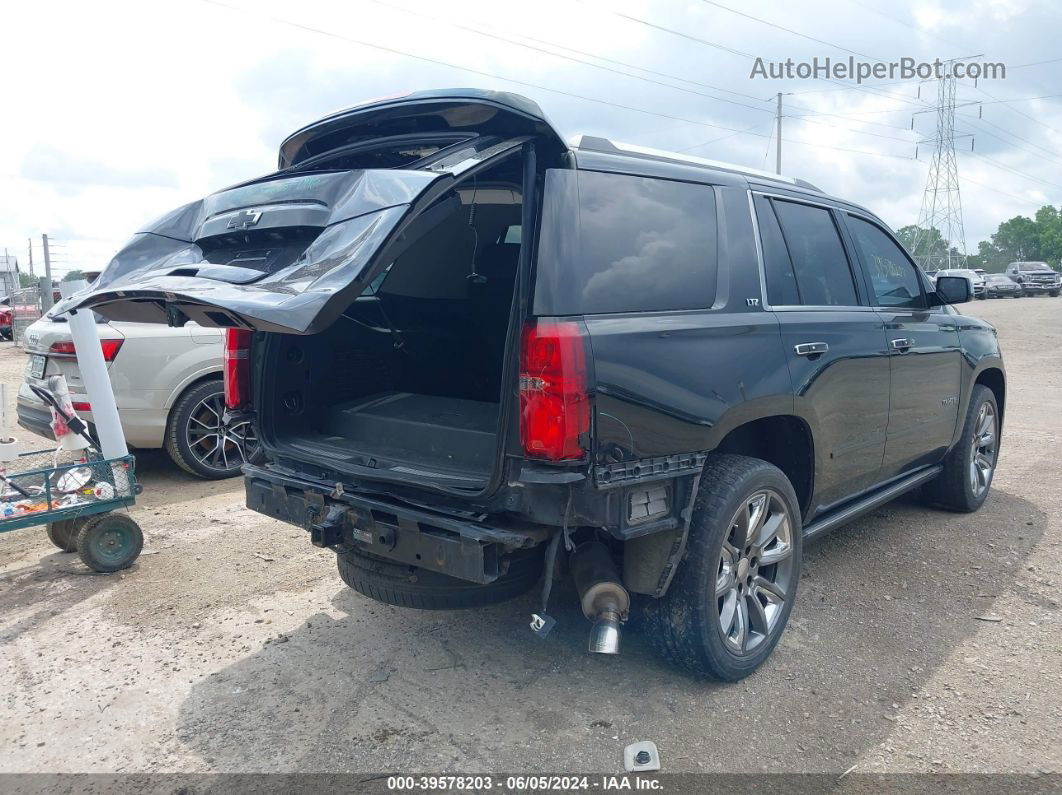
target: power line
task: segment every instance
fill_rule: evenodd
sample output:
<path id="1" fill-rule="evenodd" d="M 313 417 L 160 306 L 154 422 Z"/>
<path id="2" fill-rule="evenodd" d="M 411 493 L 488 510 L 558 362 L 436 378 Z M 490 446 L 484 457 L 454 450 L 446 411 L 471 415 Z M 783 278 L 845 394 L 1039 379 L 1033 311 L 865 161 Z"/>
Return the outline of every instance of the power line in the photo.
<path id="1" fill-rule="evenodd" d="M 770 109 L 741 102 L 675 85 L 651 78 L 620 71 L 616 69 L 589 61 L 555 52 L 510 38 L 484 31 L 447 19 L 391 4 L 382 0 L 369 0 L 387 8 L 440 23 L 481 36 L 519 46 L 530 50 L 618 75 L 683 92 L 761 112 L 772 113 Z M 624 64 L 629 68 L 639 69 L 639 67 Z M 759 98 L 750 95 L 744 95 L 754 100 Z M 591 57 L 599 57 L 592 54 L 587 54 Z"/>
<path id="2" fill-rule="evenodd" d="M 1003 104 L 1006 109 L 1057 134 L 1062 135 L 1059 131 L 1042 121 L 1017 108 L 1012 107 L 1008 104 Z M 1003 102 L 993 95 L 984 89 L 979 87 L 975 83 L 974 88 L 981 93 L 989 97 L 993 102 L 982 103 L 987 105 L 994 104 L 999 104 Z M 1040 98 L 1051 98 L 1050 96 Z M 1062 96 L 1062 95 L 1052 95 L 1055 96 Z"/>
<path id="3" fill-rule="evenodd" d="M 555 57 L 592 67 L 625 77 L 636 79 L 691 94 L 753 110 L 773 114 L 769 108 L 751 105 L 665 83 L 657 80 L 623 72 L 604 66 L 530 45 L 505 36 L 490 33 L 452 20 L 410 9 L 381 0 L 368 0 L 386 8 L 443 24 L 495 40 L 513 44 Z M 807 123 L 857 134 L 908 143 L 908 139 L 807 120 Z M 756 100 L 755 96 L 732 91 L 708 84 L 701 84 L 712 88 Z M 550 46 L 558 46 L 551 42 L 526 36 L 520 36 Z M 599 55 L 582 51 L 576 51 L 588 57 L 605 60 Z M 628 68 L 641 70 L 641 67 L 617 61 L 612 61 Z M 683 79 L 666 73 L 656 73 L 674 79 Z M 727 138 L 732 137 L 732 133 L 722 137 Z"/>
<path id="4" fill-rule="evenodd" d="M 968 176 L 961 177 L 962 181 L 970 183 L 989 190 L 993 192 L 1011 197 L 1023 202 L 1028 202 L 1030 201 L 1029 197 L 1021 197 L 1003 190 L 994 185 L 990 186 L 972 179 Z"/>
<path id="5" fill-rule="evenodd" d="M 1049 149 L 1042 147 L 1034 142 L 1017 135 L 1002 127 L 986 119 L 974 117 L 964 117 L 979 124 L 991 126 L 1006 135 L 1028 144 L 1042 151 L 1036 151 L 1004 139 L 995 134 L 983 129 L 979 131 L 979 135 L 985 135 L 1001 142 L 1008 146 L 1027 152 L 1041 158 L 1048 158 L 1062 165 L 1062 159 Z"/>
<path id="6" fill-rule="evenodd" d="M 726 6 L 713 0 L 701 0 L 703 3 L 782 31 L 816 43 L 822 44 L 860 57 L 879 62 L 883 62 L 882 60 L 873 56 L 847 48 L 841 45 L 807 35 L 781 25 Z"/>
<path id="7" fill-rule="evenodd" d="M 1020 64 L 1010 67 L 1012 69 L 1016 69 L 1042 65 L 1054 63 L 1062 61 L 1062 58 L 1053 58 L 1050 59 Z"/>
<path id="8" fill-rule="evenodd" d="M 1017 98 L 1005 100 L 982 101 L 978 100 L 972 100 L 973 103 L 984 105 L 994 105 L 998 104 L 1007 105 L 1013 103 L 1062 97 L 1062 94 L 1047 95 Z M 877 114 L 888 113 L 911 112 L 909 108 L 894 108 L 892 109 L 884 109 L 861 111 L 851 111 L 847 116 Z M 840 114 L 818 112 L 806 114 L 808 116 L 835 116 Z"/>
<path id="9" fill-rule="evenodd" d="M 831 93 L 835 92 L 855 90 L 856 86 L 839 86 L 839 87 L 823 89 L 808 89 L 799 91 L 789 92 L 795 95 L 823 93 Z M 876 83 L 866 87 L 875 88 L 880 88 L 886 86 L 905 84 L 910 84 L 918 78 L 912 78 L 905 80 L 899 80 L 882 83 Z M 882 94 L 898 98 L 902 98 L 887 92 L 882 92 Z"/>
<path id="10" fill-rule="evenodd" d="M 689 78 L 636 65 L 591 52 L 574 48 L 551 41 L 512 31 L 506 31 L 497 27 L 478 22 L 478 26 L 491 30 L 504 32 L 522 39 L 616 65 L 684 83 L 714 90 L 753 100 L 763 99 L 758 96 L 695 80 Z M 370 0 L 391 9 L 456 26 L 483 35 L 490 35 L 478 30 L 459 25 L 443 18 L 432 16 L 407 8 L 378 0 Z M 501 36 L 494 36 L 500 40 L 520 44 Z"/>
<path id="11" fill-rule="evenodd" d="M 767 136 L 745 130 L 645 109 L 553 88 L 441 60 L 362 40 L 261 12 L 261 18 L 297 29 L 365 47 L 497 80 L 501 80 L 576 99 L 619 109 L 734 133 L 740 133 L 762 137 Z M 794 139 L 782 139 L 786 142 L 834 151 L 839 151 L 904 160 L 913 159 L 895 154 L 825 145 Z M 200 0 L 205 3 L 241 13 L 249 14 L 260 13 L 215 0 Z"/>
<path id="12" fill-rule="evenodd" d="M 290 20 L 268 14 L 259 14 L 264 18 L 276 23 L 346 42 L 392 54 L 462 71 L 496 80 L 500 80 L 576 99 L 632 112 L 733 132 L 740 132 L 740 129 L 658 112 L 553 88 L 539 84 L 445 61 L 358 39 Z M 219 0 L 201 0 L 201 2 L 245 14 L 255 14 L 251 10 L 230 5 Z"/>
<path id="13" fill-rule="evenodd" d="M 1027 173 L 1013 167 L 1007 165 L 987 156 L 977 152 L 966 153 L 978 158 L 984 160 L 1002 170 L 1010 172 L 1027 179 L 1051 187 L 1062 190 L 1062 185 L 1041 178 Z"/>
<path id="14" fill-rule="evenodd" d="M 706 141 L 684 148 L 676 150 L 677 152 L 684 153 L 729 138 L 741 133 L 748 133 L 754 130 L 758 127 L 762 126 L 763 122 L 743 130 L 737 131 Z M 770 136 L 767 137 L 770 141 Z"/>
<path id="15" fill-rule="evenodd" d="M 757 60 L 758 56 L 751 53 L 726 46 L 706 39 L 655 23 L 651 21 L 608 8 L 599 8 L 595 6 L 595 10 L 605 12 L 623 19 L 703 45 L 741 57 Z M 853 85 L 849 88 L 874 96 L 883 96 L 865 86 Z M 830 78 L 826 81 L 840 85 L 846 85 L 841 81 Z M 587 0 L 577 0 L 577 2 L 587 3 Z M 924 104 L 911 101 L 912 105 Z"/>
<path id="16" fill-rule="evenodd" d="M 805 34 L 787 27 L 724 5 L 714 0 L 700 0 L 704 3 L 731 13 L 801 38 L 880 63 L 887 63 L 881 59 L 846 47 L 842 45 Z M 866 86 L 860 85 L 842 86 L 833 90 L 857 90 L 868 93 L 916 103 L 916 100 L 910 100 L 891 93 L 879 90 L 879 86 L 875 85 Z M 831 80 L 840 84 L 840 81 Z"/>

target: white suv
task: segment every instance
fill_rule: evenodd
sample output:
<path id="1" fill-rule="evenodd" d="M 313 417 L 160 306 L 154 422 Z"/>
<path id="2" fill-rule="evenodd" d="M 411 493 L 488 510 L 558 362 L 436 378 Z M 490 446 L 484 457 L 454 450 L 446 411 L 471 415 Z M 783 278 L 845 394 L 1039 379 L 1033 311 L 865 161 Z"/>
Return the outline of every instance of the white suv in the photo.
<path id="1" fill-rule="evenodd" d="M 258 442 L 248 421 L 226 421 L 222 379 L 223 357 L 223 331 L 189 323 L 181 329 L 146 323 L 108 322 L 99 318 L 99 334 L 127 442 L 133 448 L 165 448 L 176 463 L 190 473 L 203 478 L 223 478 L 239 474 L 241 465 L 257 454 Z M 65 315 L 61 304 L 26 329 L 24 343 L 28 357 L 24 382 L 20 388 L 17 403 L 18 422 L 23 428 L 52 439 L 49 408 L 30 391 L 29 384 L 47 388 L 46 377 L 61 373 L 66 377 L 75 411 L 92 425 L 92 412 L 84 388 Z"/>
<path id="2" fill-rule="evenodd" d="M 986 281 L 984 276 L 971 269 L 943 269 L 936 272 L 935 277 L 946 276 L 962 277 L 968 279 L 971 284 L 971 293 L 977 299 L 982 300 L 987 297 L 986 286 Z"/>

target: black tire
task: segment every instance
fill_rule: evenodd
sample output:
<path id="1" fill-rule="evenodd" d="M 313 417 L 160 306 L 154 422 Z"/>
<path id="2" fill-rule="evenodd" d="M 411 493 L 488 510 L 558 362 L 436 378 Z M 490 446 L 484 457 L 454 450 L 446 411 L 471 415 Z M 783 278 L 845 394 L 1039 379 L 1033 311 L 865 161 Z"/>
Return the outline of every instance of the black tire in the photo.
<path id="1" fill-rule="evenodd" d="M 483 585 L 458 579 L 413 566 L 385 560 L 356 550 L 337 553 L 338 571 L 345 584 L 362 595 L 389 605 L 428 610 L 442 610 L 472 608 L 496 604 L 518 596 L 532 587 L 541 578 L 543 550 L 541 545 L 531 550 L 521 551 L 511 558 L 508 571 L 493 583 Z"/>
<path id="2" fill-rule="evenodd" d="M 779 469 L 763 460 L 736 455 L 711 455 L 704 468 L 684 558 L 665 596 L 647 603 L 644 611 L 646 631 L 650 641 L 668 661 L 695 674 L 726 681 L 737 681 L 749 675 L 769 657 L 784 630 L 796 596 L 801 564 L 802 532 L 799 505 L 792 485 Z M 785 599 L 767 633 L 751 651 L 739 654 L 725 642 L 721 616 L 723 598 L 717 597 L 717 578 L 723 576 L 723 544 L 731 538 L 731 521 L 752 495 L 764 490 L 770 491 L 782 500 L 789 517 L 791 567 L 785 592 Z"/>
<path id="3" fill-rule="evenodd" d="M 171 408 L 165 439 L 165 449 L 174 462 L 181 468 L 192 475 L 206 479 L 222 479 L 240 475 L 243 463 L 257 463 L 261 457 L 261 449 L 252 433 L 253 445 L 241 445 L 233 441 L 223 441 L 217 467 L 208 463 L 211 459 L 207 452 L 212 447 L 209 437 L 202 437 L 194 444 L 203 446 L 195 449 L 189 439 L 192 434 L 204 432 L 202 420 L 213 421 L 212 409 L 204 408 L 204 404 L 213 404 L 223 410 L 224 402 L 224 390 L 222 380 L 209 380 L 192 386 L 185 391 Z M 251 428 L 249 424 L 241 427 Z"/>
<path id="4" fill-rule="evenodd" d="M 143 534 L 138 524 L 126 514 L 116 513 L 106 513 L 91 517 L 85 521 L 77 537 L 77 551 L 82 561 L 90 568 L 97 572 L 106 573 L 117 571 L 128 567 L 136 560 L 143 548 Z"/>
<path id="5" fill-rule="evenodd" d="M 1048 294 L 1052 297 L 1057 297 L 1060 295 L 1060 291 L 1052 291 Z"/>
<path id="6" fill-rule="evenodd" d="M 71 553 L 77 551 L 77 536 L 88 517 L 63 520 L 47 524 L 46 528 L 49 540 L 63 552 Z"/>
<path id="7" fill-rule="evenodd" d="M 944 461 L 944 468 L 940 475 L 924 487 L 923 494 L 931 504 L 958 512 L 974 512 L 982 506 L 989 493 L 998 458 L 1001 425 L 998 405 L 994 394 L 988 387 L 979 384 L 974 386 L 965 418 L 960 440 L 947 455 Z M 995 419 L 995 443 L 990 457 L 992 466 L 984 490 L 979 493 L 974 488 L 972 472 L 973 451 L 979 435 L 975 433 L 981 407 L 989 405 Z"/>

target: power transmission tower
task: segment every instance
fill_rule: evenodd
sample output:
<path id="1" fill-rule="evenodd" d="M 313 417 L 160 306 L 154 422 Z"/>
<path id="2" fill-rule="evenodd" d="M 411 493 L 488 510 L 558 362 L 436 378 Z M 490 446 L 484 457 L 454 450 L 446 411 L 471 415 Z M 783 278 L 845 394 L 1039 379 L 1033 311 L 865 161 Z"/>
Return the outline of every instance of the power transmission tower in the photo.
<path id="1" fill-rule="evenodd" d="M 956 139 L 973 136 L 955 134 L 955 108 L 977 103 L 956 104 L 956 81 L 951 68 L 953 61 L 948 61 L 946 73 L 937 79 L 937 102 L 934 110 L 936 117 L 936 134 L 934 138 L 919 141 L 919 145 L 933 143 L 934 147 L 923 199 L 917 223 L 917 232 L 912 247 L 912 254 L 924 270 L 965 267 L 967 254 L 965 239 L 955 143 Z M 933 247 L 937 242 L 932 234 L 933 229 L 939 230 L 945 248 L 944 252 L 934 252 Z"/>

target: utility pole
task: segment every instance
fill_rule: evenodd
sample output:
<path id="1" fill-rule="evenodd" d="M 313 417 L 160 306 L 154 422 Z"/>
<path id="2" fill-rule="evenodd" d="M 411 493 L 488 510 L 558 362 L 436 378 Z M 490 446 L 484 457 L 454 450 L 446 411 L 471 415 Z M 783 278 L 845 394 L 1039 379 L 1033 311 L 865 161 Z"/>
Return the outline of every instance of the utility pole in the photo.
<path id="1" fill-rule="evenodd" d="M 28 240 L 28 262 L 29 272 L 31 276 L 35 275 L 34 273 L 33 258 L 33 251 L 32 240 L 31 236 Z"/>
<path id="2" fill-rule="evenodd" d="M 45 275 L 50 281 L 52 277 L 48 235 L 45 232 L 42 236 L 43 253 L 45 270 Z"/>
<path id="3" fill-rule="evenodd" d="M 40 280 L 41 288 L 41 300 L 42 312 L 45 312 L 53 306 L 53 295 L 51 265 L 48 236 L 46 233 L 42 235 L 43 252 L 45 271 L 45 276 Z"/>
<path id="4" fill-rule="evenodd" d="M 782 126 L 782 93 L 778 91 L 777 96 L 776 129 L 776 173 L 781 175 L 781 166 Z"/>

